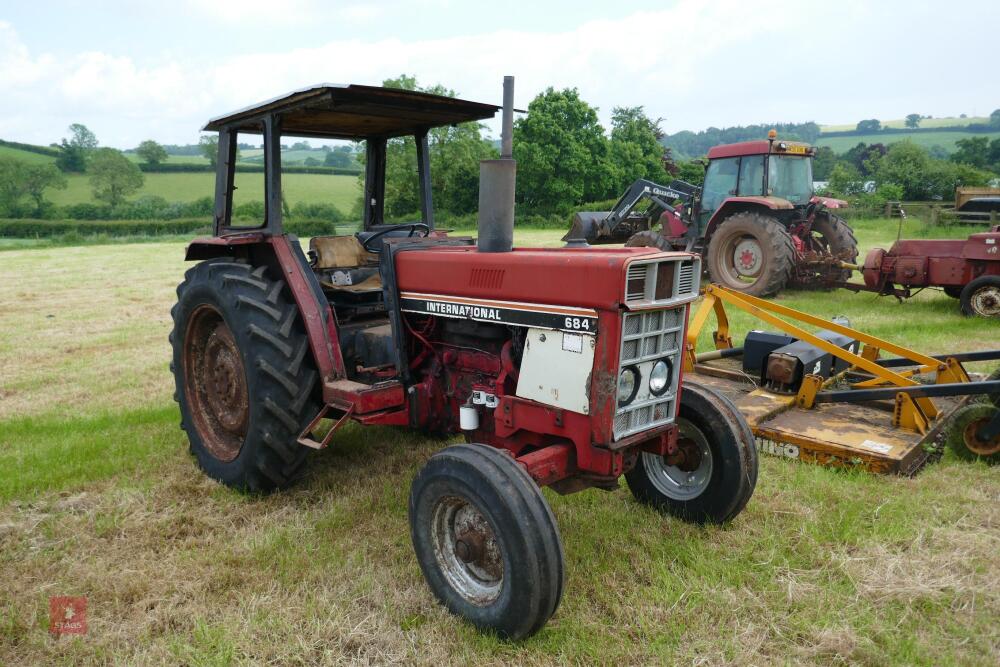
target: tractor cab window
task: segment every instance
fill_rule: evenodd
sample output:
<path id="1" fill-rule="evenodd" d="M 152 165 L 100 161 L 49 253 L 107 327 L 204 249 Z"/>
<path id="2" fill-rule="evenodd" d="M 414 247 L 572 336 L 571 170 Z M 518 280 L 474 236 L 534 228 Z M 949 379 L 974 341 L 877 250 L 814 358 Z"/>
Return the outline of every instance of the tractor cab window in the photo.
<path id="1" fill-rule="evenodd" d="M 764 186 L 764 155 L 750 155 L 741 158 L 739 182 L 737 192 L 738 196 L 758 196 L 764 194 L 763 190 Z"/>
<path id="2" fill-rule="evenodd" d="M 731 196 L 736 193 L 739 168 L 739 158 L 724 158 L 711 161 L 706 173 L 701 204 L 701 212 L 709 215 L 717 209 L 727 197 Z"/>
<path id="3" fill-rule="evenodd" d="M 768 181 L 768 194 L 786 199 L 794 205 L 806 205 L 812 197 L 812 177 L 811 160 L 807 158 L 782 155 L 771 155 L 769 160 Z"/>

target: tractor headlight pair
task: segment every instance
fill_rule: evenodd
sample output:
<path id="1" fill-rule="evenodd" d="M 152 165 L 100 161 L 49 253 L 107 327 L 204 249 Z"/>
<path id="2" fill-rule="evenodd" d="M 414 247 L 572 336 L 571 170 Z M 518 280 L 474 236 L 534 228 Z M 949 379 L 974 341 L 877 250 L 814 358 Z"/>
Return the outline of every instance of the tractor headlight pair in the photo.
<path id="1" fill-rule="evenodd" d="M 635 398 L 639 390 L 641 378 L 639 370 L 636 366 L 626 366 L 621 372 L 618 381 L 618 406 L 630 404 Z M 670 383 L 671 367 L 669 361 L 664 358 L 655 362 L 649 373 L 648 388 L 651 394 L 655 396 L 660 396 L 666 391 Z"/>

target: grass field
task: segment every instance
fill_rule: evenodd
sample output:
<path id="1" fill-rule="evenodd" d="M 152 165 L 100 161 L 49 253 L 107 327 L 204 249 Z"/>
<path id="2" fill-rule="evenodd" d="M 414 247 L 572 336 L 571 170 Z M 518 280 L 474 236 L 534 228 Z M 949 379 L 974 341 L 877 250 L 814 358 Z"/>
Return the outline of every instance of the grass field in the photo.
<path id="1" fill-rule="evenodd" d="M 352 209 L 359 190 L 357 177 L 348 175 L 312 174 L 285 174 L 283 178 L 283 187 L 286 199 L 293 207 L 297 202 L 316 203 L 332 203 L 346 213 Z M 214 197 L 215 174 L 206 173 L 145 173 L 142 189 L 131 198 L 147 195 L 158 195 L 169 201 L 191 201 L 204 197 Z M 83 174 L 68 175 L 68 187 L 63 190 L 50 190 L 46 196 L 57 205 L 63 205 L 93 202 L 89 178 Z M 237 173 L 236 178 L 237 191 L 233 194 L 236 205 L 254 200 L 263 201 L 263 173 Z"/>
<path id="2" fill-rule="evenodd" d="M 964 118 L 954 117 L 950 117 L 923 119 L 920 122 L 919 127 L 924 128 L 933 128 L 959 126 L 966 126 L 972 124 L 987 124 L 990 118 L 977 116 Z M 825 132 L 848 131 L 856 129 L 857 123 L 849 123 L 851 124 L 820 125 L 821 132 Z M 880 120 L 882 127 L 897 128 L 906 128 L 905 119 L 896 119 L 892 120 Z"/>
<path id="3" fill-rule="evenodd" d="M 346 662 L 423 664 L 682 663 L 713 664 L 997 664 L 999 658 L 1000 470 L 958 462 L 949 455 L 911 479 L 884 478 L 763 458 L 756 493 L 745 512 L 730 526 L 702 529 L 660 516 L 633 502 L 627 490 L 560 496 L 545 491 L 563 532 L 567 577 L 562 606 L 540 635 L 517 645 L 479 634 L 435 605 L 411 552 L 406 513 L 408 483 L 426 457 L 446 444 L 401 429 L 345 427 L 332 448 L 313 456 L 308 476 L 292 490 L 263 498 L 234 493 L 204 478 L 190 458 L 173 401 L 167 335 L 174 288 L 184 269 L 182 242 L 8 250 L 0 263 L 0 535 L 0 664 L 337 664 Z M 996 324 L 960 318 L 954 299 L 928 291 L 905 303 L 846 293 L 787 292 L 780 301 L 825 316 L 844 313 L 863 329 L 912 343 L 928 352 L 996 345 Z M 87 595 L 89 634 L 54 640 L 47 633 L 49 595 Z M 895 224 L 862 222 L 857 233 L 865 248 L 895 239 Z M 519 245 L 559 245 L 559 230 L 518 232 Z"/>
<path id="4" fill-rule="evenodd" d="M 55 157 L 45 155 L 28 151 L 21 150 L 13 147 L 0 145 L 0 157 L 9 157 L 24 161 L 30 164 L 46 164 L 55 162 Z"/>
<path id="5" fill-rule="evenodd" d="M 979 132 L 952 132 L 943 131 L 935 132 L 904 134 L 886 134 L 876 133 L 852 136 L 825 137 L 821 134 L 815 143 L 819 146 L 828 146 L 836 153 L 843 153 L 860 143 L 877 143 L 890 144 L 905 140 L 909 140 L 924 147 L 940 146 L 950 153 L 955 150 L 957 141 L 975 136 L 986 136 L 992 139 L 1000 137 L 1000 132 L 987 133 Z"/>

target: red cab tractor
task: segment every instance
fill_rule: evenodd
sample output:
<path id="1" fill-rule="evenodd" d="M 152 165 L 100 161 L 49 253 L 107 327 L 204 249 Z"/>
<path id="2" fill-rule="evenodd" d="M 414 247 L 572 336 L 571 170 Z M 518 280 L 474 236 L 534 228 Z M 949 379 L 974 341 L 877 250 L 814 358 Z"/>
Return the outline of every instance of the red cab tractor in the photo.
<path id="1" fill-rule="evenodd" d="M 581 212 L 576 215 L 570 232 L 563 239 L 569 242 L 624 243 L 630 247 L 649 246 L 667 250 L 689 250 L 704 256 L 711 281 L 756 296 L 774 295 L 787 285 L 832 287 L 849 276 L 842 264 L 855 262 L 859 251 L 851 228 L 830 210 L 847 206 L 845 201 L 815 195 L 812 184 L 812 157 L 816 150 L 807 144 L 778 140 L 772 129 L 768 139 L 716 146 L 709 150 L 706 177 L 702 189 L 679 180 L 665 187 L 648 181 L 637 181 L 610 212 Z"/>
<path id="2" fill-rule="evenodd" d="M 862 273 L 864 285 L 849 283 L 844 286 L 856 291 L 873 291 L 880 294 L 891 294 L 901 298 L 909 297 L 913 288 L 938 287 L 951 297 L 959 299 L 962 313 L 968 316 L 1000 318 L 1000 224 L 985 232 L 971 234 L 967 239 L 899 240 L 888 250 L 876 248 L 868 252 L 863 267 L 857 267 Z"/>
<path id="3" fill-rule="evenodd" d="M 211 121 L 205 129 L 220 133 L 214 235 L 190 243 L 185 258 L 198 262 L 186 272 L 173 313 L 173 369 L 182 422 L 197 462 L 209 476 L 234 487 L 262 491 L 285 487 L 303 472 L 310 451 L 336 443 L 337 428 L 346 422 L 464 435 L 468 444 L 453 445 L 432 456 L 413 481 L 408 505 L 413 547 L 431 590 L 447 608 L 479 626 L 516 639 L 537 632 L 558 607 L 563 588 L 563 549 L 554 516 L 539 487 L 566 493 L 591 487 L 614 489 L 623 475 L 636 500 L 691 522 L 723 522 L 735 517 L 749 500 L 758 474 L 753 434 L 731 402 L 709 389 L 681 380 L 681 354 L 690 303 L 698 296 L 699 257 L 644 248 L 574 250 L 512 248 L 515 163 L 511 156 L 512 83 L 505 82 L 502 158 L 481 164 L 479 241 L 435 231 L 427 137 L 431 128 L 493 117 L 497 106 L 414 92 L 356 85 L 311 87 Z M 311 238 L 308 257 L 282 226 L 281 140 L 286 135 L 363 141 L 367 150 L 362 232 Z M 384 224 L 386 141 L 415 140 L 422 219 L 402 224 Z M 264 135 L 266 218 L 259 226 L 241 226 L 232 216 L 236 146 L 240 133 Z"/>

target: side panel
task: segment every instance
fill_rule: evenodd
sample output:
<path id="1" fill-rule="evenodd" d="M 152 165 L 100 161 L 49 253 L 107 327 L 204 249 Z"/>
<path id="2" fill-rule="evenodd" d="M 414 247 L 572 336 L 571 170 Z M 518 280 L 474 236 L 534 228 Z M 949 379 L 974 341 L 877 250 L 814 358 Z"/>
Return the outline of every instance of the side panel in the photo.
<path id="1" fill-rule="evenodd" d="M 595 349 L 595 336 L 534 328 L 530 328 L 527 333 L 517 386 L 517 396 L 550 405 L 585 414 L 589 412 L 589 379 L 593 365 Z"/>

